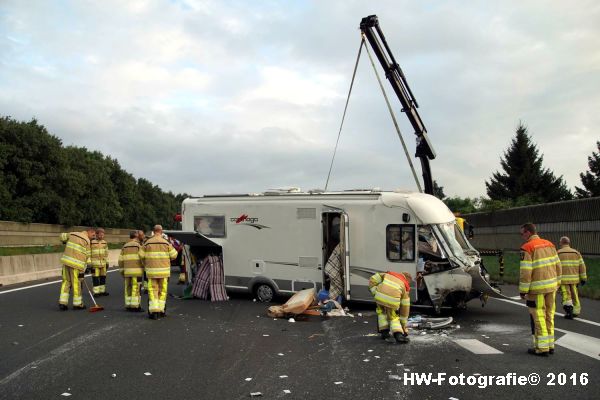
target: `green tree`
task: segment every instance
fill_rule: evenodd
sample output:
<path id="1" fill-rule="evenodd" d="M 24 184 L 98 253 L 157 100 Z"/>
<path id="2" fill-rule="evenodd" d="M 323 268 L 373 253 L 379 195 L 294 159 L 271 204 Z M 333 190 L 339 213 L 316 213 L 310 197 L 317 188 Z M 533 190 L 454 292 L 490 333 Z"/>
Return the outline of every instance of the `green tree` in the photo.
<path id="1" fill-rule="evenodd" d="M 452 212 L 464 214 L 472 213 L 478 211 L 478 199 L 472 199 L 467 197 L 463 198 L 456 196 L 457 197 L 452 197 L 444 199 L 444 202 Z"/>
<path id="2" fill-rule="evenodd" d="M 598 153 L 592 151 L 592 156 L 588 157 L 588 166 L 589 170 L 584 173 L 580 173 L 580 178 L 584 188 L 575 187 L 577 197 L 582 198 L 595 197 L 600 196 L 600 140 L 596 144 L 599 151 Z"/>
<path id="3" fill-rule="evenodd" d="M 446 196 L 444 192 L 444 188 L 443 186 L 439 186 L 436 180 L 434 180 L 433 183 L 433 192 L 434 196 L 441 200 L 443 200 L 447 197 Z"/>
<path id="4" fill-rule="evenodd" d="M 495 172 L 489 182 L 486 181 L 487 193 L 491 201 L 497 201 L 516 206 L 553 202 L 571 199 L 572 195 L 568 189 L 562 177 L 556 178 L 550 170 L 542 168 L 543 158 L 528 134 L 526 126 L 520 123 L 517 129 L 516 134 L 500 162 L 504 173 Z"/>

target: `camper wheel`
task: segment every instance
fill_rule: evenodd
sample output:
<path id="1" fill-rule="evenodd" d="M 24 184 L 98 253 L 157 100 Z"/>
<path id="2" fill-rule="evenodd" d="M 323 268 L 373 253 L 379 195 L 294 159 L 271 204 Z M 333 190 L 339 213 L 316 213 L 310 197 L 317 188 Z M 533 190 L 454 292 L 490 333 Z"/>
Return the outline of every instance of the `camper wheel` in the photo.
<path id="1" fill-rule="evenodd" d="M 261 302 L 271 302 L 273 299 L 275 294 L 273 289 L 271 285 L 266 283 L 261 283 L 254 286 L 254 294 L 257 300 Z"/>

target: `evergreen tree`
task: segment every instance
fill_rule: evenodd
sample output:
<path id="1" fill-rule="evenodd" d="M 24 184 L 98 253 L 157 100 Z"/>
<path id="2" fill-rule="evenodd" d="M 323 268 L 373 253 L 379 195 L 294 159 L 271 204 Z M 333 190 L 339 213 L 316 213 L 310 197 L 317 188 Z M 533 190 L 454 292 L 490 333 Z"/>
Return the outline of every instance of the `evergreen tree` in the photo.
<path id="1" fill-rule="evenodd" d="M 589 171 L 579 174 L 584 188 L 575 187 L 577 197 L 582 198 L 595 197 L 600 196 L 600 141 L 596 142 L 599 153 L 592 152 L 592 156 L 588 157 L 588 165 Z"/>
<path id="2" fill-rule="evenodd" d="M 572 195 L 568 189 L 562 177 L 556 178 L 552 172 L 542 166 L 543 158 L 528 134 L 526 126 L 520 123 L 516 131 L 516 135 L 501 159 L 501 166 L 505 173 L 495 172 L 489 182 L 486 181 L 487 194 L 492 201 L 506 202 L 512 206 L 520 206 L 553 202 L 571 199 Z"/>
<path id="3" fill-rule="evenodd" d="M 433 192 L 434 196 L 441 200 L 443 200 L 447 197 L 446 196 L 444 192 L 444 188 L 443 186 L 439 186 L 436 180 L 434 180 L 433 183 Z"/>

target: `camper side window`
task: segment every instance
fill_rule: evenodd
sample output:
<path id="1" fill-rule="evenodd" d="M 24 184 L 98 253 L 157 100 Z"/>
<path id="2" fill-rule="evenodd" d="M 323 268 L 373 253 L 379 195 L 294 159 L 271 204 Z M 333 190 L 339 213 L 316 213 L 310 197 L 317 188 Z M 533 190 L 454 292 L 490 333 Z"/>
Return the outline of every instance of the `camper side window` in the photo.
<path id="1" fill-rule="evenodd" d="M 396 262 L 403 261 L 415 261 L 415 225 L 388 225 L 386 229 L 386 244 L 387 260 Z"/>
<path id="2" fill-rule="evenodd" d="M 214 238 L 221 238 L 226 237 L 225 226 L 225 216 L 219 216 L 202 215 L 194 217 L 194 230 L 207 237 Z"/>

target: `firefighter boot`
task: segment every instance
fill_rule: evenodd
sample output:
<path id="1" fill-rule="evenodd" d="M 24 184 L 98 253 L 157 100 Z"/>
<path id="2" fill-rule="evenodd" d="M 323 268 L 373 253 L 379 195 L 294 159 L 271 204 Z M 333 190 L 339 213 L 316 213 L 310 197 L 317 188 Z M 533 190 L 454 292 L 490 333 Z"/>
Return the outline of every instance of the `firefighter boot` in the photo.
<path id="1" fill-rule="evenodd" d="M 534 349 L 528 349 L 528 354 L 544 357 L 548 357 L 549 353 L 550 352 L 536 352 L 536 350 Z"/>
<path id="2" fill-rule="evenodd" d="M 381 337 L 384 340 L 390 337 L 390 333 L 389 329 L 385 329 L 380 331 Z"/>
<path id="3" fill-rule="evenodd" d="M 64 311 L 68 310 L 68 306 L 63 304 L 59 304 L 59 310 Z"/>
<path id="4" fill-rule="evenodd" d="M 572 320 L 574 318 L 573 311 L 573 306 L 567 306 L 569 305 L 565 306 L 564 307 L 565 311 L 565 315 L 564 318 Z"/>
<path id="5" fill-rule="evenodd" d="M 403 344 L 408 343 L 409 341 L 408 337 L 403 334 L 404 333 L 399 332 L 395 332 L 394 335 L 396 342 Z"/>

